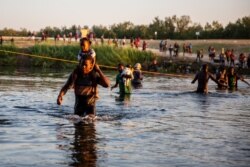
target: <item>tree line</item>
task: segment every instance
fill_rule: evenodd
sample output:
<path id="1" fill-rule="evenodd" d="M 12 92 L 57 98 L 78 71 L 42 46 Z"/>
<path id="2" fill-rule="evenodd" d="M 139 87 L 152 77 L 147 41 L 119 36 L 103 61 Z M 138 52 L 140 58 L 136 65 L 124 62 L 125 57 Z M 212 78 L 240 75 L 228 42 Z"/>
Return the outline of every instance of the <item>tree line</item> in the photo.
<path id="1" fill-rule="evenodd" d="M 250 16 L 246 16 L 237 20 L 233 23 L 228 23 L 225 27 L 217 21 L 213 21 L 212 23 L 206 23 L 204 27 L 197 23 L 193 23 L 190 16 L 185 15 L 178 17 L 175 15 L 171 17 L 166 17 L 163 20 L 156 16 L 149 25 L 136 25 L 129 21 L 121 23 L 110 25 L 112 26 L 95 25 L 90 28 L 97 38 L 124 38 L 139 37 L 145 39 L 197 39 L 195 38 L 204 39 L 250 39 Z M 70 32 L 74 35 L 80 32 L 81 27 L 74 25 L 70 27 L 65 26 L 60 28 L 56 27 L 46 27 L 37 32 L 32 32 L 24 28 L 20 30 L 16 30 L 7 28 L 0 30 L 0 35 L 5 36 L 29 36 L 35 33 L 37 37 L 40 36 L 45 32 L 49 37 L 53 37 L 57 35 L 68 35 Z M 84 28 L 88 28 L 86 25 Z"/>

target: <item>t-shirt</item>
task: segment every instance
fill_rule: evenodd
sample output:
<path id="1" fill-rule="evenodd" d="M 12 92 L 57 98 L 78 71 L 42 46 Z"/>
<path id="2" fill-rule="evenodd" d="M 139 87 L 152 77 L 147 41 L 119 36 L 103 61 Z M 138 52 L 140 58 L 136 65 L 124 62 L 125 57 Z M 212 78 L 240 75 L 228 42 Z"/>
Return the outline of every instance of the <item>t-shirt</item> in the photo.
<path id="1" fill-rule="evenodd" d="M 116 81 L 119 85 L 120 94 L 130 94 L 132 91 L 131 81 L 130 79 L 127 85 L 127 87 L 125 84 L 123 79 L 122 74 L 117 74 L 116 79 Z"/>
<path id="2" fill-rule="evenodd" d="M 100 82 L 100 77 L 98 73 L 93 70 L 89 74 L 85 75 L 83 75 L 80 69 L 81 68 L 76 68 L 71 74 L 62 89 L 65 95 L 69 88 L 74 88 L 75 94 L 75 114 L 81 115 L 88 114 L 95 114 L 95 103 L 98 97 L 98 93 L 97 86 Z"/>

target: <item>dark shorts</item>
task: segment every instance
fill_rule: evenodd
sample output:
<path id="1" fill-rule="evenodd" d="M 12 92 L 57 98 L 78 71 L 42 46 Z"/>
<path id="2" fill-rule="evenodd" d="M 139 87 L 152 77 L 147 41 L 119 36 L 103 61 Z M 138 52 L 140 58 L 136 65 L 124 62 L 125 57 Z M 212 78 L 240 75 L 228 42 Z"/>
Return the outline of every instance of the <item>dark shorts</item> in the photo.
<path id="1" fill-rule="evenodd" d="M 92 105 L 88 104 L 88 98 L 84 96 L 82 96 L 76 95 L 75 101 L 74 114 L 81 116 L 85 116 L 91 114 L 95 115 L 96 114 L 95 103 L 90 104 Z"/>

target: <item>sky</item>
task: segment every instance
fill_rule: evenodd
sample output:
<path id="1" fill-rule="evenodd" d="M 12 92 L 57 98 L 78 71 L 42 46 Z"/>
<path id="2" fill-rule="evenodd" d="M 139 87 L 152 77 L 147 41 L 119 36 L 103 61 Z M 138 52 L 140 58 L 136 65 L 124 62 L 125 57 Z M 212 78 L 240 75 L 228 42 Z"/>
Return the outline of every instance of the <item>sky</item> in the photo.
<path id="1" fill-rule="evenodd" d="M 7 28 L 12 28 L 18 30 L 22 28 L 25 28 L 32 31 L 38 31 L 47 26 L 60 28 L 63 26 L 71 27 L 73 25 L 79 25 L 82 27 L 86 25 L 90 27 L 94 25 L 100 25 L 107 26 L 124 22 L 129 21 L 136 25 L 140 25 L 142 24 L 147 25 L 151 23 L 155 17 L 159 17 L 163 21 L 165 17 L 189 15 L 193 23 L 200 23 L 203 27 L 208 21 L 211 25 L 212 21 L 217 21 L 225 26 L 230 22 L 234 22 L 239 18 L 246 16 L 250 16 L 250 0 L 0 0 L 0 29 Z"/>

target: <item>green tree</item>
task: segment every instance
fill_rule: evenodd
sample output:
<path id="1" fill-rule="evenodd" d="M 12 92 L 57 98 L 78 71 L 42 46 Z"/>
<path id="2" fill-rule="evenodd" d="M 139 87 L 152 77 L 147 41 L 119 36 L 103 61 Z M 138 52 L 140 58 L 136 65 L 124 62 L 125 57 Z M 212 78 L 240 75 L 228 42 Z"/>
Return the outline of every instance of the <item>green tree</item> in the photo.
<path id="1" fill-rule="evenodd" d="M 134 27 L 134 31 L 132 35 L 132 37 L 148 38 L 150 38 L 150 36 L 148 32 L 148 27 L 144 25 L 139 25 Z"/>
<path id="2" fill-rule="evenodd" d="M 153 21 L 154 22 L 149 25 L 149 31 L 147 32 L 151 33 L 148 35 L 152 38 L 156 37 L 155 36 L 155 32 L 157 32 L 157 37 L 155 38 L 162 39 L 166 39 L 167 37 L 167 31 L 164 21 L 159 19 L 159 17 L 155 17 Z"/>
<path id="3" fill-rule="evenodd" d="M 176 29 L 176 34 L 177 32 L 176 36 L 177 38 L 181 38 L 183 39 L 185 33 L 188 29 L 189 24 L 193 23 L 192 22 L 190 18 L 190 16 L 184 15 L 179 18 L 175 15 L 172 18 L 173 22 L 174 21 Z"/>
<path id="4" fill-rule="evenodd" d="M 197 38 L 196 33 L 197 32 L 201 33 L 200 34 L 199 38 L 203 38 L 202 34 L 203 30 L 203 28 L 200 24 L 196 23 L 195 23 L 191 26 L 190 26 L 183 37 L 186 39 L 193 39 Z"/>
<path id="5" fill-rule="evenodd" d="M 164 23 L 165 29 L 166 27 L 166 32 L 167 38 L 173 38 L 174 36 L 175 31 L 174 20 L 170 17 L 166 17 Z"/>
<path id="6" fill-rule="evenodd" d="M 97 26 L 95 24 L 92 28 L 92 29 L 95 34 L 97 38 L 99 38 L 103 35 L 105 38 L 108 34 L 108 30 L 107 27 L 101 25 Z"/>
<path id="7" fill-rule="evenodd" d="M 117 38 L 124 38 L 122 37 L 127 36 L 129 31 L 134 28 L 134 24 L 130 22 L 127 21 L 127 22 L 117 24 L 117 25 L 115 24 L 111 26 L 112 31 L 115 33 Z"/>

